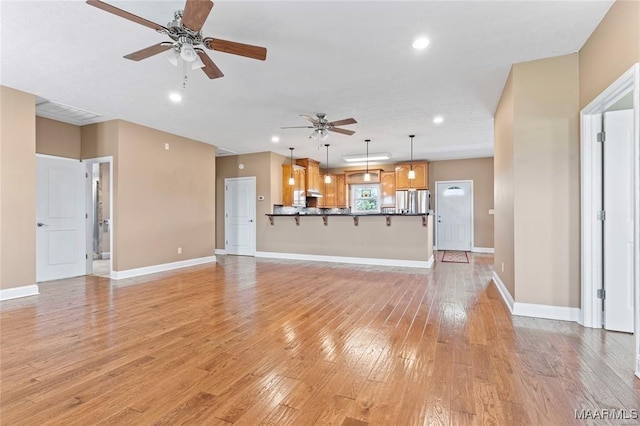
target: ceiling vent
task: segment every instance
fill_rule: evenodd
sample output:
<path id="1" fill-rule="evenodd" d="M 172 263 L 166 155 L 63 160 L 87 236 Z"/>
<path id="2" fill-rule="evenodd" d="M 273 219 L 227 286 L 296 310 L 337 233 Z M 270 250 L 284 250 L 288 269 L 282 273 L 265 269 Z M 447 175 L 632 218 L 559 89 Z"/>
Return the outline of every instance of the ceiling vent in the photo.
<path id="1" fill-rule="evenodd" d="M 237 153 L 226 149 L 220 148 L 216 148 L 216 157 L 220 157 L 227 156 L 236 155 Z"/>
<path id="2" fill-rule="evenodd" d="M 36 115 L 42 117 L 75 125 L 81 126 L 98 122 L 105 120 L 101 115 L 63 104 L 52 102 L 39 97 L 36 100 Z"/>

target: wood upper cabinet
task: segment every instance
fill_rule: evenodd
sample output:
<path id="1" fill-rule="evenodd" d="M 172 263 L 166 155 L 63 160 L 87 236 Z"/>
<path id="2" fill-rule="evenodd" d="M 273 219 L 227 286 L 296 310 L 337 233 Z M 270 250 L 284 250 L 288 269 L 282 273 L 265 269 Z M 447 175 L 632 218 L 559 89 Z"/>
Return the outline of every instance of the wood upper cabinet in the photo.
<path id="1" fill-rule="evenodd" d="M 318 207 L 325 208 L 339 208 L 346 207 L 346 190 L 345 177 L 344 173 L 339 175 L 331 175 L 331 183 L 324 184 L 324 175 L 321 176 L 323 184 L 322 185 L 322 191 L 323 197 L 318 199 Z"/>
<path id="2" fill-rule="evenodd" d="M 296 160 L 296 164 L 305 168 L 306 189 L 307 191 L 322 192 L 324 183 L 320 175 L 320 163 L 317 161 L 309 158 L 305 158 Z"/>
<path id="3" fill-rule="evenodd" d="M 347 207 L 346 188 L 345 174 L 338 174 L 340 175 L 335 175 L 335 179 L 336 189 L 335 193 L 336 203 L 336 207 L 343 208 Z"/>
<path id="4" fill-rule="evenodd" d="M 304 167 L 294 165 L 292 170 L 290 165 L 282 165 L 283 171 L 283 206 L 299 206 L 304 207 L 306 203 L 305 192 L 305 177 L 306 175 Z M 292 175 L 294 179 L 294 185 L 289 185 L 289 180 Z"/>
<path id="5" fill-rule="evenodd" d="M 395 207 L 396 180 L 396 172 L 381 172 L 381 207 Z"/>
<path id="6" fill-rule="evenodd" d="M 413 169 L 415 172 L 415 179 L 411 181 L 408 178 L 408 174 L 411 168 L 411 163 L 400 163 L 396 164 L 395 171 L 396 178 L 395 182 L 396 186 L 396 190 L 421 189 L 428 189 L 428 165 L 426 161 L 413 161 Z"/>

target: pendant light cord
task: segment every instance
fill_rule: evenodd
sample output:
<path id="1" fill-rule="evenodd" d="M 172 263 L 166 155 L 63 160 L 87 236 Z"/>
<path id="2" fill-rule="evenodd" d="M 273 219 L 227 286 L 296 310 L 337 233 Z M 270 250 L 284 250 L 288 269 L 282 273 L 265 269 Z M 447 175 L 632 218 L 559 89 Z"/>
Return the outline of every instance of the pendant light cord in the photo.
<path id="1" fill-rule="evenodd" d="M 413 170 L 413 139 L 415 136 L 416 135 L 411 135 L 409 136 L 411 139 L 411 148 L 410 159 L 411 163 L 410 166 L 410 170 Z"/>
<path id="2" fill-rule="evenodd" d="M 368 148 L 370 140 L 368 138 L 366 141 L 365 139 L 366 145 L 366 174 L 370 173 L 369 172 L 368 167 Z"/>
<path id="3" fill-rule="evenodd" d="M 290 150 L 290 179 L 293 179 L 293 156 L 292 158 L 294 148 L 289 148 Z"/>

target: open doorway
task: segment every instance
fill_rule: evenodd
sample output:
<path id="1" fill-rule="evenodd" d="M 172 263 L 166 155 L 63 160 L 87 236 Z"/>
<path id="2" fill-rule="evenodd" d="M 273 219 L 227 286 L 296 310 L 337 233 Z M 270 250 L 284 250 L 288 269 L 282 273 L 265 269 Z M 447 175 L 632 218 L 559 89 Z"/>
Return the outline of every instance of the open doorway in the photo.
<path id="1" fill-rule="evenodd" d="M 87 274 L 101 277 L 110 278 L 113 270 L 113 192 L 112 162 L 111 157 L 85 160 L 87 177 L 87 233 L 86 243 L 87 251 Z"/>
<path id="2" fill-rule="evenodd" d="M 640 378 L 640 265 L 640 181 L 639 94 L 640 66 L 636 64 L 581 111 L 581 134 L 582 276 L 582 324 L 587 327 L 602 328 L 613 331 L 632 332 L 636 335 L 636 375 Z"/>
<path id="3" fill-rule="evenodd" d="M 92 204 L 91 215 L 93 216 L 92 237 L 92 257 L 93 263 L 92 274 L 97 276 L 106 277 L 110 277 L 110 268 L 111 248 L 110 244 L 111 236 L 110 191 L 110 163 L 92 163 L 92 192 L 91 196 Z"/>

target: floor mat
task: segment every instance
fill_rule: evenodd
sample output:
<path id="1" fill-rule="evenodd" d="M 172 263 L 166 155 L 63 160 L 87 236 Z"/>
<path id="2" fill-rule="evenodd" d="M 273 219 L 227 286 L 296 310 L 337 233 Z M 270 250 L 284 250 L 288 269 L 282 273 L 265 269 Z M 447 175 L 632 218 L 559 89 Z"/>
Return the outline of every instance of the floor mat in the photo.
<path id="1" fill-rule="evenodd" d="M 442 257 L 441 262 L 457 263 L 469 263 L 469 259 L 466 251 L 445 251 Z"/>

